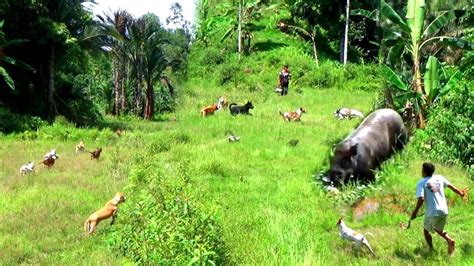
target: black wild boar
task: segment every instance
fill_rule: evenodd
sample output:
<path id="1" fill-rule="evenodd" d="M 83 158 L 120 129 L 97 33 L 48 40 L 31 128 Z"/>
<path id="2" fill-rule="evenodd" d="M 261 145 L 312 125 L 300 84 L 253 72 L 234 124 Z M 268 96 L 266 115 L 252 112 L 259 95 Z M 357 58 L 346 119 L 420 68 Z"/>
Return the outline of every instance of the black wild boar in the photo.
<path id="1" fill-rule="evenodd" d="M 380 109 L 373 112 L 346 138 L 336 145 L 333 158 L 331 160 L 330 168 L 324 180 L 336 184 L 340 184 L 355 180 L 368 181 L 373 181 L 375 177 L 374 171 L 381 163 L 387 159 L 397 150 L 402 149 L 408 140 L 408 134 L 401 117 L 397 112 L 391 109 Z"/>

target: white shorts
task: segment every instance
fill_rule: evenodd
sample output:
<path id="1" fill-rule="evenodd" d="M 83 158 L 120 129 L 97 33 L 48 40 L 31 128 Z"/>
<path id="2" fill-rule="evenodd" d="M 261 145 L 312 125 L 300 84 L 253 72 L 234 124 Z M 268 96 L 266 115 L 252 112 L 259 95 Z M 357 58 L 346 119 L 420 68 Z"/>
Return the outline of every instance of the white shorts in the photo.
<path id="1" fill-rule="evenodd" d="M 447 220 L 447 215 L 443 216 L 429 217 L 425 217 L 424 222 L 424 229 L 425 229 L 430 232 L 434 232 L 435 230 L 442 233 L 443 231 L 444 233 L 444 228 L 446 224 Z"/>

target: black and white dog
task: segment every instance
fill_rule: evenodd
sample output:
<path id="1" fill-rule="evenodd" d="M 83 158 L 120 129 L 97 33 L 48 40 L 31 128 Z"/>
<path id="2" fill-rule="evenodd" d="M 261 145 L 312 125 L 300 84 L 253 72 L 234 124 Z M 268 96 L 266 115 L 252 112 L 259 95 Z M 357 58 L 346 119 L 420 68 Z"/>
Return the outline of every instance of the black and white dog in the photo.
<path id="1" fill-rule="evenodd" d="M 335 117 L 337 117 L 339 120 L 347 118 L 350 119 L 353 117 L 357 117 L 364 118 L 364 116 L 362 112 L 358 110 L 354 109 L 345 108 L 342 108 L 338 109 L 333 113 Z"/>
<path id="2" fill-rule="evenodd" d="M 241 106 L 240 106 L 235 103 L 231 103 L 229 106 L 229 108 L 231 115 L 243 114 L 250 115 L 249 110 L 254 108 L 251 101 L 248 101 L 245 105 Z"/>

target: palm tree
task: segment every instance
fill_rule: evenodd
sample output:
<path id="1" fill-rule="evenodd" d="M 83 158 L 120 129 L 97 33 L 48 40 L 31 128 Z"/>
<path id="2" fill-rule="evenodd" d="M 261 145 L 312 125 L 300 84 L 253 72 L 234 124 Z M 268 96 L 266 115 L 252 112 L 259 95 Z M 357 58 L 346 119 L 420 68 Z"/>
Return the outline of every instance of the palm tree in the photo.
<path id="1" fill-rule="evenodd" d="M 102 16 L 98 16 L 102 24 L 103 33 L 108 37 L 105 40 L 104 46 L 111 52 L 113 61 L 114 96 L 114 104 L 113 115 L 120 115 L 120 110 L 124 112 L 126 107 L 125 88 L 125 77 L 127 69 L 126 66 L 127 58 L 125 45 L 129 38 L 128 28 L 130 27 L 133 19 L 131 15 L 125 10 L 120 9 L 110 14 L 106 14 L 104 19 Z"/>
<path id="2" fill-rule="evenodd" d="M 162 73 L 170 63 L 166 56 L 163 47 L 167 42 L 166 31 L 161 27 L 159 19 L 156 15 L 151 14 L 147 14 L 132 22 L 130 29 L 130 45 L 128 50 L 128 54 L 134 69 L 133 74 L 137 82 L 137 88 L 145 87 L 145 97 L 144 118 L 148 120 L 153 119 L 155 107 L 155 99 L 154 84 L 162 78 Z M 140 98 L 141 92 L 136 91 L 135 98 L 135 103 L 137 106 Z"/>

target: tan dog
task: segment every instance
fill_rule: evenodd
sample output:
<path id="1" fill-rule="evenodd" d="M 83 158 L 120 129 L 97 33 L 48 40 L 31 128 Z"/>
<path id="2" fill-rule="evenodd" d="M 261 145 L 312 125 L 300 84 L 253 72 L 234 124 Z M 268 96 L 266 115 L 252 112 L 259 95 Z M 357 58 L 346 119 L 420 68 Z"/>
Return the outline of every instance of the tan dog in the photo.
<path id="1" fill-rule="evenodd" d="M 82 140 L 79 142 L 80 143 L 76 145 L 76 155 L 79 151 L 83 152 L 85 150 L 85 146 Z"/>
<path id="2" fill-rule="evenodd" d="M 105 206 L 91 215 L 89 217 L 84 224 L 84 229 L 86 235 L 93 233 L 100 221 L 113 217 L 112 218 L 111 226 L 114 222 L 118 209 L 118 204 L 125 202 L 126 198 L 122 192 L 117 192 L 114 198 L 108 202 Z"/>
<path id="3" fill-rule="evenodd" d="M 306 113 L 306 111 L 303 107 L 299 107 L 295 112 L 286 112 L 282 113 L 280 109 L 279 110 L 280 115 L 282 115 L 285 120 L 289 122 L 292 121 L 300 121 L 300 119 L 303 113 Z"/>
<path id="4" fill-rule="evenodd" d="M 202 117 L 203 116 L 213 115 L 216 110 L 218 109 L 218 105 L 216 104 L 212 104 L 211 106 L 207 106 L 200 110 L 202 111 L 200 113 Z"/>
<path id="5" fill-rule="evenodd" d="M 217 107 L 219 107 L 216 109 L 220 110 L 224 108 L 228 107 L 229 103 L 226 97 L 222 96 L 218 99 Z"/>

